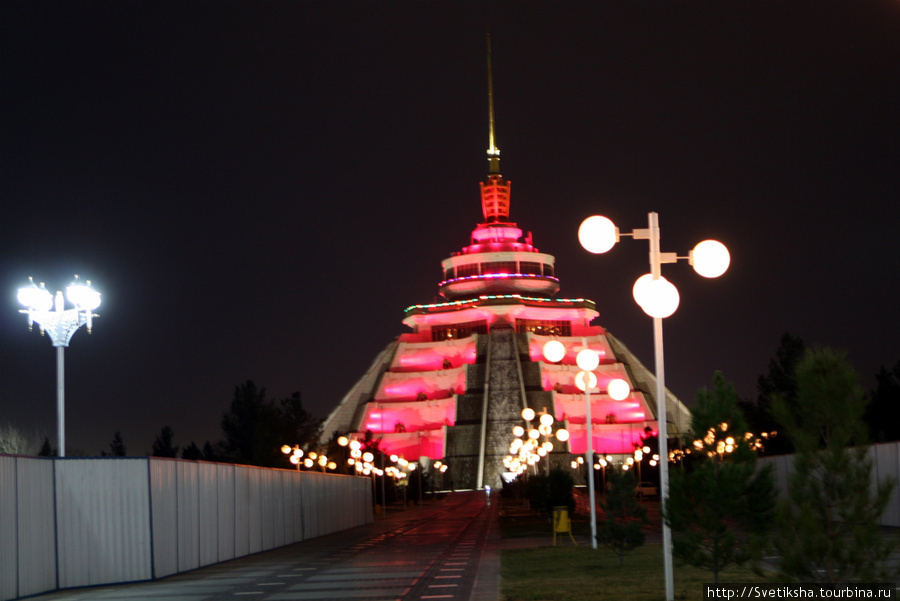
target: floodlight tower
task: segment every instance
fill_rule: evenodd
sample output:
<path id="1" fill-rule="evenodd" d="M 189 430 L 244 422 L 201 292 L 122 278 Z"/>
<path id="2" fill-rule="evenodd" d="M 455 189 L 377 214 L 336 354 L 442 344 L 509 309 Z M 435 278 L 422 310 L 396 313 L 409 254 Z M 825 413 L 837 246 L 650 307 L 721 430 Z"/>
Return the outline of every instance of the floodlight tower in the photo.
<path id="1" fill-rule="evenodd" d="M 54 297 L 45 287 L 43 282 L 38 285 L 29 277 L 30 284 L 18 290 L 17 299 L 26 308 L 19 312 L 27 314 L 29 330 L 33 328 L 33 323 L 38 322 L 42 336 L 46 332 L 57 351 L 57 402 L 58 422 L 57 437 L 59 457 L 65 457 L 64 408 L 64 351 L 76 330 L 83 325 L 87 325 L 87 332 L 91 333 L 93 312 L 101 303 L 100 293 L 91 287 L 89 280 L 82 284 L 76 274 L 74 282 L 67 287 L 65 297 L 62 291 L 58 291 Z M 70 309 L 65 309 L 66 298 L 75 306 Z"/>

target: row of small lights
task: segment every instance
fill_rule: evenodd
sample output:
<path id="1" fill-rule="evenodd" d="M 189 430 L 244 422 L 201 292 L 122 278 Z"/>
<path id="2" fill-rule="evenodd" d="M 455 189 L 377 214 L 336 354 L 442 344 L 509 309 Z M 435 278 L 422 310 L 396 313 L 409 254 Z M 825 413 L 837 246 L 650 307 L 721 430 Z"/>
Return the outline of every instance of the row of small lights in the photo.
<path id="1" fill-rule="evenodd" d="M 395 454 L 388 456 L 391 462 L 400 466 L 401 470 L 394 466 L 389 466 L 383 469 L 377 467 L 373 464 L 374 456 L 370 451 L 362 452 L 362 442 L 355 440 L 351 440 L 345 436 L 340 436 L 337 441 L 340 446 L 350 448 L 350 456 L 347 462 L 359 473 L 366 476 L 372 475 L 381 476 L 386 474 L 396 479 L 402 479 L 407 477 L 406 471 L 412 472 L 416 469 L 417 464 Z M 447 472 L 448 466 L 437 460 L 433 466 L 442 473 Z"/>
<path id="2" fill-rule="evenodd" d="M 536 278 L 553 280 L 558 282 L 560 280 L 554 276 L 550 276 L 538 274 L 510 273 L 493 273 L 489 274 L 482 274 L 467 276 L 462 276 L 445 280 L 443 282 L 453 282 L 489 278 Z"/>
<path id="3" fill-rule="evenodd" d="M 527 297 L 517 294 L 511 294 L 509 295 L 483 295 L 478 297 L 478 299 L 471 299 L 441 303 L 421 305 L 413 305 L 404 309 L 404 312 L 409 312 L 415 310 L 450 307 L 476 303 L 481 300 L 506 299 L 516 299 L 539 302 L 572 303 L 578 303 L 587 301 L 583 298 L 573 299 L 552 299 L 531 297 Z"/>
<path id="4" fill-rule="evenodd" d="M 315 452 L 309 452 L 304 459 L 304 451 L 297 446 L 292 447 L 286 444 L 281 447 L 281 450 L 284 454 L 289 455 L 289 461 L 294 465 L 300 467 L 301 463 L 305 468 L 312 468 L 317 465 L 323 469 L 334 470 L 338 467 L 334 461 L 330 461 L 324 453 L 320 454 Z"/>
<path id="5" fill-rule="evenodd" d="M 626 471 L 637 462 L 641 462 L 646 454 L 649 454 L 650 450 L 649 446 L 645 446 L 635 450 L 633 456 L 626 458 L 621 468 Z M 594 470 L 599 470 L 612 464 L 614 458 L 610 455 L 606 455 L 605 457 L 601 457 L 593 466 Z M 576 469 L 584 464 L 584 458 L 580 456 L 571 462 L 571 468 Z M 649 466 L 656 466 L 659 462 L 659 455 L 654 453 L 649 461 Z"/>

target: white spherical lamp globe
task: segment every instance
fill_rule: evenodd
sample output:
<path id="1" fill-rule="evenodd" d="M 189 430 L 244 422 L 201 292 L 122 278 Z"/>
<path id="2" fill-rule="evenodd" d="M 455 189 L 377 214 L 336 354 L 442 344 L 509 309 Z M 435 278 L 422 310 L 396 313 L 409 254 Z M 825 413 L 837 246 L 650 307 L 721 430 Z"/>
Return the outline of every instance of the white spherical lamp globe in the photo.
<path id="1" fill-rule="evenodd" d="M 592 390 L 597 387 L 597 377 L 592 371 L 581 371 L 576 375 L 575 380 L 576 387 L 581 391 Z"/>
<path id="2" fill-rule="evenodd" d="M 540 416 L 540 420 L 539 420 L 541 425 L 550 426 L 553 424 L 554 420 L 553 416 L 549 413 L 545 413 Z"/>
<path id="3" fill-rule="evenodd" d="M 730 254 L 724 244 L 715 240 L 705 240 L 696 245 L 690 254 L 690 262 L 696 272 L 703 277 L 712 278 L 721 276 L 728 268 L 730 264 Z"/>
<path id="4" fill-rule="evenodd" d="M 556 431 L 556 435 L 557 439 L 561 442 L 566 442 L 569 438 L 569 433 L 567 429 L 562 428 Z"/>
<path id="5" fill-rule="evenodd" d="M 663 318 L 668 317 L 674 313 L 680 303 L 680 296 L 676 287 L 662 277 L 654 280 L 650 274 L 645 274 L 634 283 L 633 292 L 635 300 L 647 314 L 653 317 Z"/>
<path id="6" fill-rule="evenodd" d="M 599 356 L 597 352 L 591 349 L 584 349 L 577 354 L 576 358 L 576 362 L 579 368 L 585 371 L 592 371 L 598 367 L 599 363 Z"/>
<path id="7" fill-rule="evenodd" d="M 535 413 L 533 409 L 529 408 L 524 408 L 521 413 L 522 418 L 527 421 L 531 421 L 535 418 Z"/>
<path id="8" fill-rule="evenodd" d="M 615 400 L 624 400 L 630 395 L 630 386 L 625 380 L 618 378 L 610 381 L 607 391 L 610 397 Z"/>
<path id="9" fill-rule="evenodd" d="M 641 276 L 634 283 L 632 292 L 634 300 L 636 301 L 639 306 L 644 307 L 643 306 L 649 297 L 649 290 L 648 285 L 653 279 L 653 275 L 648 273 Z"/>
<path id="10" fill-rule="evenodd" d="M 549 340 L 543 347 L 543 353 L 544 357 L 548 362 L 555 363 L 561 361 L 564 357 L 566 352 L 565 347 L 559 340 Z"/>
<path id="11" fill-rule="evenodd" d="M 587 250 L 592 253 L 598 254 L 607 252 L 615 245 L 618 240 L 618 230 L 611 220 L 603 216 L 595 215 L 584 220 L 579 228 L 578 235 L 581 245 Z"/>

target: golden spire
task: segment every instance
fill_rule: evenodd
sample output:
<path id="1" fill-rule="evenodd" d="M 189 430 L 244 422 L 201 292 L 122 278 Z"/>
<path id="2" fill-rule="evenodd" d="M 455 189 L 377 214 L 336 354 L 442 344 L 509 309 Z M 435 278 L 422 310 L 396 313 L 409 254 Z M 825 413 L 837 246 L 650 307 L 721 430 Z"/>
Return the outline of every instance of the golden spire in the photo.
<path id="1" fill-rule="evenodd" d="M 490 175 L 499 175 L 499 160 L 500 150 L 495 146 L 494 127 L 494 115 L 493 92 L 492 69 L 491 44 L 490 33 L 487 31 L 487 56 L 488 78 L 489 114 L 489 148 L 487 151 L 490 168 Z"/>

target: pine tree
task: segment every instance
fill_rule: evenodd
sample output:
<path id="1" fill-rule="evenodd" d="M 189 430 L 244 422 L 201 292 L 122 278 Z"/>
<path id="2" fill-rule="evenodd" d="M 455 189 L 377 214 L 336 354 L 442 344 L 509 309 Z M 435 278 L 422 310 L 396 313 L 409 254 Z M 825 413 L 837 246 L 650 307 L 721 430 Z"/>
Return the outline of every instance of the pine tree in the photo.
<path id="1" fill-rule="evenodd" d="M 597 535 L 598 542 L 612 549 L 619 558 L 620 566 L 624 565 L 624 557 L 627 552 L 644 544 L 645 534 L 643 530 L 649 523 L 647 509 L 636 501 L 634 490 L 637 480 L 632 472 L 613 468 L 607 471 L 609 489 L 600 504 L 606 519 L 598 524 Z"/>
<path id="2" fill-rule="evenodd" d="M 184 448 L 181 455 L 182 459 L 189 460 L 199 460 L 203 459 L 203 453 L 194 441 L 190 441 L 192 442 Z"/>
<path id="3" fill-rule="evenodd" d="M 779 531 L 775 546 L 781 557 L 780 568 L 782 577 L 789 581 L 835 583 L 883 581 L 891 576 L 892 570 L 887 561 L 893 545 L 880 533 L 878 523 L 895 485 L 891 480 L 871 484 L 872 462 L 867 457 L 867 428 L 863 418 L 868 401 L 856 374 L 844 355 L 829 349 L 808 351 L 796 368 L 797 392 L 795 404 L 776 399 L 775 412 L 795 447 L 794 470 L 789 478 L 787 496 L 779 505 L 777 520 Z"/>
<path id="4" fill-rule="evenodd" d="M 687 446 L 692 450 L 684 469 L 671 472 L 669 498 L 663 512 L 665 520 L 673 531 L 673 554 L 691 565 L 711 571 L 716 584 L 721 570 L 731 564 L 741 564 L 758 558 L 765 545 L 765 536 L 775 505 L 774 486 L 771 467 L 757 470 L 754 437 L 747 435 L 747 425 L 738 404 L 738 396 L 732 384 L 716 371 L 713 391 L 703 389 L 698 392 L 696 405 L 692 410 L 692 439 Z"/>
<path id="5" fill-rule="evenodd" d="M 173 458 L 178 456 L 179 447 L 173 445 L 174 433 L 171 427 L 165 425 L 156 437 L 152 447 L 151 456 Z"/>
<path id="6" fill-rule="evenodd" d="M 45 437 L 44 441 L 38 453 L 38 456 L 47 457 L 55 456 L 56 454 L 52 448 L 49 439 L 49 437 Z"/>
<path id="7" fill-rule="evenodd" d="M 120 431 L 116 431 L 110 445 L 110 451 L 107 455 L 111 456 L 121 457 L 127 455 L 127 450 Z M 107 453 L 101 453 L 105 455 Z"/>

